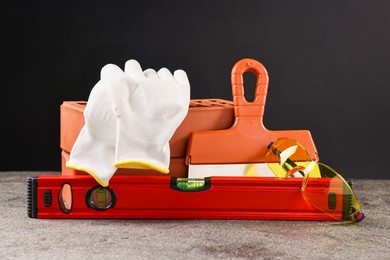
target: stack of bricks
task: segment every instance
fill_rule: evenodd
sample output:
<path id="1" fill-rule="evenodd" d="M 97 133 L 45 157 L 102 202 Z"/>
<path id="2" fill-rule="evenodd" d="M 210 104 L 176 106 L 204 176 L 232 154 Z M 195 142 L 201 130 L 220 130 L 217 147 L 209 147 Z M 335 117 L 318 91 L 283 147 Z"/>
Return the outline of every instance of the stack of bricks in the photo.
<path id="1" fill-rule="evenodd" d="M 186 157 L 188 140 L 192 132 L 198 131 L 217 130 L 228 129 L 234 124 L 234 107 L 232 101 L 220 99 L 191 99 L 189 110 L 187 115 L 170 140 L 170 150 L 171 154 L 170 165 L 170 176 L 184 178 L 188 176 L 188 168 L 185 162 Z M 86 105 L 86 101 L 66 101 L 61 105 L 60 140 L 60 146 L 62 150 L 61 154 L 62 158 L 62 175 L 82 175 L 87 173 L 66 167 L 65 164 L 68 159 L 73 146 L 84 124 L 84 119 L 83 112 Z M 116 174 L 123 175 L 162 175 L 158 171 L 148 170 L 118 169 Z"/>

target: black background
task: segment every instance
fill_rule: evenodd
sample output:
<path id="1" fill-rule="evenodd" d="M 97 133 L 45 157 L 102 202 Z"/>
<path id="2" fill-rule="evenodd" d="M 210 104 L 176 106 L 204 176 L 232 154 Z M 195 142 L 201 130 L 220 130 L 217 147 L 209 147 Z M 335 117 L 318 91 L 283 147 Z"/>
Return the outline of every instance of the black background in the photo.
<path id="1" fill-rule="evenodd" d="M 307 129 L 311 131 L 322 161 L 336 169 L 346 177 L 365 178 L 389 178 L 389 157 L 390 67 L 390 2 L 385 0 L 317 1 L 261 1 L 257 0 L 209 1 L 132 1 L 112 3 L 108 1 L 71 4 L 34 1 L 2 4 L 1 47 L 2 74 L 0 107 L 1 115 L 1 159 L 0 170 L 60 171 L 59 124 L 59 106 L 65 100 L 87 100 L 90 91 L 99 78 L 100 70 L 106 63 L 113 63 L 123 67 L 126 59 L 137 59 L 145 69 L 166 67 L 173 71 L 180 68 L 186 70 L 191 81 L 191 98 L 216 98 L 231 99 L 230 71 L 235 62 L 246 57 L 258 60 L 264 64 L 271 76 L 264 121 L 268 129 Z M 250 100 L 254 89 L 253 76 L 245 74 L 247 95 Z"/>

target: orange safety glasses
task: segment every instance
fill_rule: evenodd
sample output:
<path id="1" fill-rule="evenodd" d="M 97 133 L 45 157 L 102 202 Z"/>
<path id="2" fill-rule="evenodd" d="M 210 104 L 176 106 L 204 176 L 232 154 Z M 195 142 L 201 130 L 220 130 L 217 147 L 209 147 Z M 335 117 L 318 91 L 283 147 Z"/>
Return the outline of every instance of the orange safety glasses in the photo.
<path id="1" fill-rule="evenodd" d="M 301 188 L 303 196 L 310 204 L 329 215 L 338 220 L 356 221 L 357 222 L 363 221 L 365 217 L 361 211 L 360 213 L 361 208 L 351 187 L 343 177 L 333 169 L 326 165 L 319 162 L 313 161 L 303 146 L 295 140 L 290 138 L 281 138 L 269 144 L 265 159 L 268 166 L 277 177 L 284 178 L 302 178 L 302 184 Z"/>

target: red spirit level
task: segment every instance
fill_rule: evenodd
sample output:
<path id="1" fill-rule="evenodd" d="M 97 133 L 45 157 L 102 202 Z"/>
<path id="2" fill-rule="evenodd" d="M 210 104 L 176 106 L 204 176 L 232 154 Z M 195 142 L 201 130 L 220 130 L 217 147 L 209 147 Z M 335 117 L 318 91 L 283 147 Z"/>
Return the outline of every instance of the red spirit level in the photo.
<path id="1" fill-rule="evenodd" d="M 93 178 L 87 175 L 68 176 L 43 175 L 35 178 L 31 177 L 28 180 L 28 215 L 32 218 L 194 218 L 217 219 L 252 219 L 287 220 L 348 220 L 350 206 L 343 196 L 342 190 L 340 192 L 330 193 L 322 198 L 322 207 L 333 212 L 331 216 L 314 207 L 304 199 L 301 190 L 302 178 L 283 179 L 271 177 L 214 177 L 202 179 L 189 179 L 164 176 L 114 176 L 110 181 L 110 186 L 106 188 L 99 186 Z M 314 186 L 319 192 L 329 185 L 329 180 L 325 178 L 318 178 Z M 339 189 L 342 189 L 342 183 L 339 183 Z"/>

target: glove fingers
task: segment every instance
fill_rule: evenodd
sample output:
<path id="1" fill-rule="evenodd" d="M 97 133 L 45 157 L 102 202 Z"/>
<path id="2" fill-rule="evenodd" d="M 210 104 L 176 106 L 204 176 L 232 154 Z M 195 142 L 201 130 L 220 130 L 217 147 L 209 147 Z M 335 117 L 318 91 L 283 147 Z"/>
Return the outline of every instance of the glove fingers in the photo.
<path id="1" fill-rule="evenodd" d="M 145 70 L 144 73 L 145 77 L 149 79 L 159 79 L 159 77 L 157 73 L 154 69 L 148 68 L 150 69 Z"/>
<path id="2" fill-rule="evenodd" d="M 109 82 L 116 82 L 124 76 L 124 74 L 122 70 L 116 65 L 112 64 L 108 64 L 104 66 L 101 71 L 101 77 L 102 81 Z"/>
<path id="3" fill-rule="evenodd" d="M 189 86 L 189 82 L 186 72 L 182 70 L 176 70 L 174 73 L 174 77 L 178 83 L 182 85 Z"/>
<path id="4" fill-rule="evenodd" d="M 137 79 L 141 79 L 145 77 L 141 67 L 139 63 L 136 60 L 132 59 L 130 60 L 128 60 L 125 65 L 125 73 L 132 78 Z"/>
<path id="5" fill-rule="evenodd" d="M 104 66 L 101 71 L 101 81 L 108 86 L 109 86 L 113 89 L 127 89 L 131 90 L 132 88 L 136 86 L 135 80 L 130 77 L 129 77 L 117 66 L 113 64 L 109 64 L 105 66 Z"/>
<path id="6" fill-rule="evenodd" d="M 175 82 L 175 80 L 173 76 L 170 71 L 166 68 L 161 68 L 157 73 L 160 79 L 165 80 L 172 82 Z"/>

